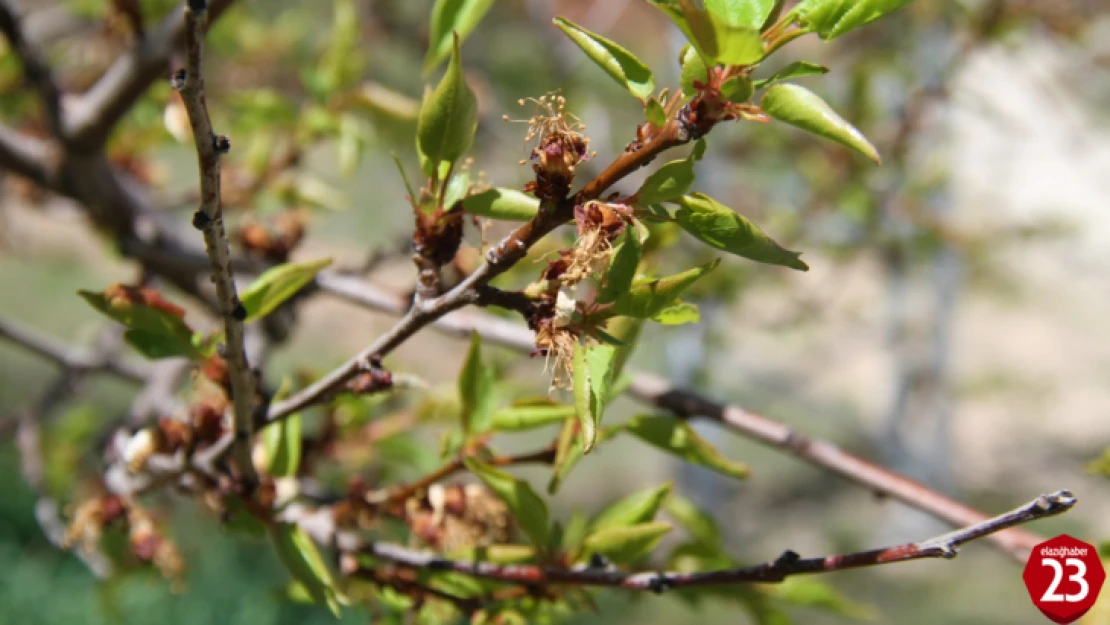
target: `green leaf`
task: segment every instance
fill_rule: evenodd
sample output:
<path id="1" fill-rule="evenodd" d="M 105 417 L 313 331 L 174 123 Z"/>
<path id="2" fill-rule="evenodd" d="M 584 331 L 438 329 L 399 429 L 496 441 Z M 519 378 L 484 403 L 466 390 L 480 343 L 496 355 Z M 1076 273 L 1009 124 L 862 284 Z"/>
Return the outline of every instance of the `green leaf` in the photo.
<path id="1" fill-rule="evenodd" d="M 705 274 L 717 267 L 719 258 L 707 264 L 678 274 L 633 285 L 630 290 L 618 297 L 609 311 L 610 315 L 621 315 L 644 319 L 650 319 L 674 303 L 684 291 Z"/>
<path id="2" fill-rule="evenodd" d="M 645 415 L 634 418 L 625 425 L 625 429 L 645 442 L 696 465 L 704 467 L 732 477 L 742 478 L 747 477 L 749 469 L 741 463 L 731 461 L 725 458 L 710 444 L 699 436 L 685 421 L 665 416 L 649 416 Z"/>
<path id="3" fill-rule="evenodd" d="M 146 358 L 153 360 L 178 357 L 194 359 L 199 357 L 197 347 L 191 342 L 184 342 L 179 337 L 157 334 L 135 329 L 128 329 L 123 336 L 124 340 Z"/>
<path id="4" fill-rule="evenodd" d="M 592 524 L 595 529 L 636 525 L 653 521 L 658 510 L 673 488 L 673 483 L 669 482 L 657 488 L 644 490 L 627 496 L 613 503 L 595 517 Z"/>
<path id="5" fill-rule="evenodd" d="M 494 372 L 492 368 L 482 362 L 480 338 L 479 334 L 473 333 L 464 366 L 458 381 L 458 391 L 462 408 L 461 413 L 464 431 L 470 434 L 479 434 L 490 429 L 496 404 Z"/>
<path id="6" fill-rule="evenodd" d="M 126 341 L 146 357 L 156 359 L 181 356 L 196 359 L 203 357 L 203 352 L 194 344 L 194 332 L 184 321 L 181 314 L 153 306 L 138 300 L 119 297 L 110 300 L 106 293 L 101 293 L 79 290 L 78 295 L 97 311 L 129 328 L 124 337 Z"/>
<path id="7" fill-rule="evenodd" d="M 642 246 L 634 228 L 626 228 L 620 239 L 617 249 L 613 254 L 609 269 L 605 276 L 604 284 L 598 293 L 596 301 L 600 303 L 608 303 L 614 301 L 623 293 L 627 292 L 633 282 L 642 254 Z"/>
<path id="8" fill-rule="evenodd" d="M 553 472 L 547 487 L 548 494 L 556 494 L 565 479 L 583 456 L 582 436 L 575 436 L 578 429 L 577 407 L 575 414 L 565 420 L 556 443 L 556 455 L 553 465 Z"/>
<path id="9" fill-rule="evenodd" d="M 495 188 L 466 197 L 463 201 L 463 208 L 465 212 L 475 215 L 496 219 L 514 221 L 528 221 L 538 213 L 540 205 L 539 200 L 520 191 L 504 188 Z"/>
<path id="10" fill-rule="evenodd" d="M 803 0 L 790 12 L 798 16 L 799 21 L 805 29 L 816 33 L 823 39 L 829 40 L 834 39 L 871 22 L 912 2 L 912 0 Z"/>
<path id="11" fill-rule="evenodd" d="M 827 611 L 845 617 L 860 620 L 874 620 L 877 614 L 876 609 L 872 606 L 854 601 L 846 597 L 830 585 L 822 581 L 804 577 L 789 577 L 780 584 L 768 585 L 766 591 L 781 600 L 790 604 Z"/>
<path id="12" fill-rule="evenodd" d="M 745 103 L 750 99 L 754 91 L 753 85 L 750 79 L 744 76 L 733 76 L 725 81 L 721 86 L 721 94 L 729 101 L 735 103 Z"/>
<path id="13" fill-rule="evenodd" d="M 658 128 L 665 126 L 667 119 L 667 114 L 659 100 L 655 97 L 652 97 L 647 100 L 645 107 L 645 120 Z"/>
<path id="14" fill-rule="evenodd" d="M 494 414 L 492 430 L 501 431 L 521 431 L 545 426 L 564 421 L 568 417 L 576 416 L 576 408 L 572 406 L 550 403 L 544 404 L 532 404 L 516 405 L 499 411 Z"/>
<path id="15" fill-rule="evenodd" d="M 827 73 L 829 70 L 826 66 L 804 61 L 799 61 L 790 64 L 765 79 L 758 80 L 753 83 L 754 89 L 761 89 L 775 83 L 794 78 L 810 75 L 818 75 Z"/>
<path id="16" fill-rule="evenodd" d="M 267 473 L 273 477 L 294 477 L 298 471 L 302 450 L 302 417 L 298 412 L 275 423 L 268 425 L 263 431 L 263 440 L 268 466 Z"/>
<path id="17" fill-rule="evenodd" d="M 624 48 L 608 39 L 587 30 L 561 17 L 556 17 L 553 23 L 586 53 L 588 57 L 641 101 L 645 101 L 654 92 L 654 80 L 651 70 L 642 62 Z"/>
<path id="18" fill-rule="evenodd" d="M 712 516 L 689 500 L 678 493 L 674 493 L 664 501 L 664 509 L 670 517 L 685 529 L 695 543 L 706 548 L 711 551 L 720 551 L 721 537 L 719 526 Z"/>
<path id="19" fill-rule="evenodd" d="M 879 164 L 880 158 L 875 148 L 860 131 L 837 114 L 824 100 L 804 87 L 792 84 L 776 84 L 767 89 L 761 103 L 763 112 L 774 118 L 852 148 Z"/>
<path id="20" fill-rule="evenodd" d="M 429 39 L 429 49 L 423 63 L 423 73 L 426 75 L 430 73 L 451 54 L 453 38 L 452 33 L 456 32 L 461 40 L 465 40 L 493 5 L 495 0 L 436 0 L 432 10 Z"/>
<path id="21" fill-rule="evenodd" d="M 470 176 L 468 171 L 461 171 L 453 174 L 448 182 L 444 194 L 443 203 L 443 207 L 446 211 L 452 209 L 457 202 L 461 201 L 465 198 L 470 186 Z"/>
<path id="22" fill-rule="evenodd" d="M 588 453 L 593 448 L 604 409 L 610 400 L 613 381 L 613 369 L 617 348 L 611 345 L 597 345 L 586 348 L 576 343 L 574 354 L 574 402 L 581 429 L 583 453 Z"/>
<path id="23" fill-rule="evenodd" d="M 704 0 L 705 7 L 709 14 L 732 25 L 752 28 L 758 30 L 762 27 L 775 5 L 775 0 Z"/>
<path id="24" fill-rule="evenodd" d="M 313 280 L 320 270 L 331 264 L 331 259 L 320 260 L 297 263 L 288 263 L 268 269 L 253 282 L 241 296 L 241 302 L 247 312 L 246 323 L 261 319 L 270 313 Z"/>
<path id="25" fill-rule="evenodd" d="M 459 39 L 455 34 L 449 65 L 445 74 L 435 89 L 424 97 L 417 123 L 417 150 L 421 158 L 422 171 L 429 177 L 440 177 L 445 168 L 465 154 L 471 145 L 476 131 L 478 118 L 476 97 L 466 82 L 462 67 Z"/>
<path id="26" fill-rule="evenodd" d="M 689 192 L 695 180 L 694 166 L 695 162 L 694 155 L 690 154 L 687 158 L 668 162 L 649 175 L 636 193 L 636 204 L 641 205 L 656 204 L 667 201 L 685 194 Z"/>
<path id="27" fill-rule="evenodd" d="M 650 319 L 660 324 L 669 326 L 700 322 L 700 309 L 694 304 L 679 300 L 665 308 Z"/>
<path id="28" fill-rule="evenodd" d="M 696 86 L 694 85 L 695 81 L 704 85 L 708 83 L 708 70 L 704 60 L 695 48 L 690 45 L 686 45 L 680 55 L 681 63 L 680 82 L 681 88 L 683 93 L 689 96 L 694 94 L 697 90 Z"/>
<path id="29" fill-rule="evenodd" d="M 315 603 L 326 606 L 337 618 L 341 615 L 340 604 L 341 598 L 336 589 L 332 575 L 312 540 L 299 525 L 288 523 L 276 523 L 270 526 L 271 537 L 279 557 L 295 581 L 301 584 Z"/>
<path id="30" fill-rule="evenodd" d="M 652 522 L 628 526 L 607 527 L 594 532 L 585 539 L 584 545 L 588 551 L 603 554 L 615 563 L 626 564 L 637 562 L 650 554 L 672 527 L 668 522 Z"/>
<path id="31" fill-rule="evenodd" d="M 691 42 L 706 59 L 717 64 L 732 65 L 752 65 L 758 63 L 764 57 L 764 44 L 758 26 L 747 26 L 731 23 L 698 7 L 693 0 L 680 0 L 681 10 L 691 36 Z"/>
<path id="32" fill-rule="evenodd" d="M 534 492 L 528 483 L 520 480 L 507 473 L 480 462 L 472 457 L 464 460 L 468 469 L 473 473 L 505 503 L 514 517 L 533 545 L 542 550 L 546 549 L 549 543 L 550 529 L 549 515 L 546 503 Z"/>
<path id="33" fill-rule="evenodd" d="M 780 246 L 757 226 L 739 214 L 706 195 L 697 193 L 679 198 L 680 209 L 674 215 L 675 221 L 687 232 L 713 248 L 760 262 L 785 266 L 803 271 L 808 270 L 808 266 L 799 258 L 800 253 L 789 251 Z"/>
<path id="34" fill-rule="evenodd" d="M 624 316 L 611 319 L 606 322 L 606 329 L 615 338 L 624 343 L 618 348 L 613 367 L 613 379 L 618 381 L 628 359 L 635 349 L 644 320 Z"/>

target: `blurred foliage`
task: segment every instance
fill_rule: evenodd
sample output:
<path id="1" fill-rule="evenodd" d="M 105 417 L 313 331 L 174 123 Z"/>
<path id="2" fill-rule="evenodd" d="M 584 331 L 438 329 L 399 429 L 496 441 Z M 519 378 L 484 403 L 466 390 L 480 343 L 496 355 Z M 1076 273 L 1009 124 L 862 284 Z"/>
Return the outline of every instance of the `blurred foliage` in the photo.
<path id="1" fill-rule="evenodd" d="M 924 260 L 946 245 L 989 267 L 991 241 L 972 240 L 950 230 L 923 206 L 945 185 L 945 173 L 912 166 L 908 136 L 919 130 L 918 107 L 936 97 L 963 48 L 1028 28 L 1029 16 L 988 3 L 921 0 L 858 32 L 847 33 L 907 4 L 904 0 L 769 2 L 653 2 L 660 14 L 629 5 L 629 20 L 604 29 L 565 18 L 555 23 L 577 47 L 569 53 L 549 19 L 559 8 L 577 20 L 583 3 L 470 2 L 236 2 L 208 37 L 208 102 L 216 126 L 235 141 L 225 165 L 224 201 L 240 252 L 275 265 L 242 296 L 251 322 L 289 303 L 327 262 L 287 263 L 303 234 L 374 247 L 416 223 L 466 271 L 489 240 L 483 226 L 444 244 L 452 211 L 515 221 L 535 214 L 534 200 L 517 191 L 531 175 L 515 162 L 531 148 L 516 143 L 526 131 L 498 121 L 509 102 L 561 89 L 558 99 L 538 99 L 530 127 L 554 125 L 569 142 L 602 130 L 574 161 L 586 180 L 630 142 L 661 128 L 682 100 L 710 101 L 721 119 L 743 119 L 740 130 L 723 124 L 686 156 L 653 168 L 637 186 L 626 180 L 620 202 L 636 213 L 603 269 L 588 271 L 597 301 L 550 298 L 557 328 L 576 327 L 573 348 L 560 356 L 558 339 L 541 346 L 573 366 L 574 406 L 536 399 L 537 383 L 518 384 L 475 335 L 455 388 L 430 388 L 410 397 L 342 398 L 292 419 L 269 440 L 268 473 L 287 478 L 304 466 L 330 492 L 343 492 L 352 474 L 381 484 L 415 480 L 465 450 L 468 467 L 505 506 L 528 545 L 497 543 L 522 562 L 586 563 L 595 555 L 619 565 L 660 564 L 687 571 L 736 566 L 713 517 L 665 486 L 630 495 L 591 517 L 550 507 L 529 481 L 492 466 L 491 436 L 519 432 L 557 437 L 552 492 L 593 447 L 629 438 L 731 477 L 747 476 L 747 465 L 728 459 L 684 421 L 608 409 L 621 387 L 620 371 L 644 319 L 672 325 L 700 320 L 697 304 L 736 301 L 789 283 L 788 270 L 808 268 L 791 249 L 812 250 L 835 263 L 876 251 Z M 460 615 L 441 600 L 418 604 L 389 583 L 351 583 L 338 592 L 327 563 L 301 534 L 273 534 L 294 586 L 266 542 L 239 535 L 190 505 L 176 504 L 166 526 L 188 563 L 184 595 L 144 567 L 95 585 L 79 561 L 48 546 L 33 519 L 34 495 L 11 479 L 0 495 L 0 623 L 146 623 L 154 616 L 182 623 L 333 623 L 327 612 L 302 603 L 368 602 L 374 618 L 399 623 L 413 610 L 421 623 L 456 622 Z M 145 93 L 111 137 L 111 161 L 154 189 L 172 216 L 184 224 L 194 203 L 192 174 L 178 175 L 190 155 L 188 126 L 178 95 L 163 80 Z M 873 619 L 877 612 L 822 581 L 803 579 L 776 586 L 675 593 L 684 607 L 742 606 L 754 621 L 775 624 L 820 618 Z M 54 414 L 47 430 L 47 492 L 69 503 L 97 490 L 94 453 L 110 415 L 90 404 L 78 403 Z M 129 294 L 124 309 L 113 307 L 110 289 L 82 294 L 98 309 L 128 327 L 127 340 L 149 357 L 189 356 L 205 369 L 215 360 L 216 335 L 192 332 L 184 312 Z M 65 85 L 84 89 L 134 35 L 114 2 L 67 0 L 62 4 L 81 20 L 77 40 L 53 45 Z M 599 606 L 604 616 L 626 599 L 573 589 L 498 603 L 474 620 L 498 623 L 561 621 Z M 0 113 L 36 135 L 46 128 L 40 105 L 23 87 L 13 53 L 0 53 Z M 558 232 L 497 281 L 498 286 L 543 289 L 535 262 L 585 241 L 581 219 L 578 232 Z M 491 595 L 505 585 L 432 572 L 417 582 L 462 598 Z M 383 535 L 447 547 L 456 536 L 422 534 L 409 522 L 381 528 Z M 285 377 L 294 391 L 315 375 L 316 361 L 266 371 L 271 384 Z M 727 168 L 728 198 L 695 193 L 697 176 L 719 179 L 709 167 Z M 148 30 L 179 3 L 145 0 L 138 3 Z M 673 52 L 645 42 L 667 40 L 676 27 L 690 44 Z M 14 450 L 6 446 L 0 458 L 5 475 L 18 473 Z M 836 44 L 783 46 L 809 32 Z M 344 608 L 340 622 L 364 622 L 367 614 Z M 628 217 L 601 205 L 599 223 Z M 193 401 L 211 391 L 202 381 L 188 389 Z M 797 323 L 820 318 L 799 306 Z M 878 170 L 843 145 L 885 165 Z M 581 51 L 599 67 L 576 65 Z M 382 154 L 396 153 L 400 175 Z M 413 496 L 405 505 L 434 505 Z M 1091 470 L 1107 473 L 1105 458 Z"/>

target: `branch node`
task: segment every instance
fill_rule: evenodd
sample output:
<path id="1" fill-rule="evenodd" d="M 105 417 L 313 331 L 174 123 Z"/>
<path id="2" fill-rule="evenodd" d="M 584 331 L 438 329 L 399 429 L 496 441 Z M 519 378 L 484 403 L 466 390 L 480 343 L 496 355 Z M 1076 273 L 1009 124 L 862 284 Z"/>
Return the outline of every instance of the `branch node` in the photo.
<path id="1" fill-rule="evenodd" d="M 180 68 L 171 75 L 170 82 L 171 88 L 177 91 L 181 91 L 185 88 L 188 75 L 186 68 Z"/>
<path id="2" fill-rule="evenodd" d="M 202 210 L 197 210 L 194 214 L 191 221 L 192 225 L 195 229 L 203 231 L 206 228 L 214 221 Z"/>
<path id="3" fill-rule="evenodd" d="M 188 9 L 194 13 L 201 13 L 207 10 L 207 0 L 188 0 Z"/>
<path id="4" fill-rule="evenodd" d="M 241 302 L 236 304 L 236 305 L 231 314 L 234 319 L 241 322 L 247 318 L 247 312 L 245 308 Z"/>
<path id="5" fill-rule="evenodd" d="M 665 574 L 662 573 L 658 573 L 647 582 L 647 589 L 657 595 L 669 590 L 672 586 L 671 582 Z"/>
<path id="6" fill-rule="evenodd" d="M 225 154 L 229 152 L 231 147 L 230 141 L 228 137 L 224 135 L 216 135 L 213 140 L 214 149 L 221 154 Z"/>

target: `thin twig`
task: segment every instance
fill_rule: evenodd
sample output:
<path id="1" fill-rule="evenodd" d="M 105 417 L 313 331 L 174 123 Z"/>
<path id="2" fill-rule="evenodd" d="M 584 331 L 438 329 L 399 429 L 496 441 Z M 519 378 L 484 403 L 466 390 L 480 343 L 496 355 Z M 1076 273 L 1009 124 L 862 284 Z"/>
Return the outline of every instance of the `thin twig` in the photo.
<path id="1" fill-rule="evenodd" d="M 446 463 L 438 469 L 411 483 L 387 489 L 379 493 L 373 493 L 367 496 L 367 500 L 373 503 L 384 501 L 392 503 L 402 502 L 407 499 L 455 473 L 465 470 L 464 456 L 459 456 Z M 543 464 L 551 464 L 555 459 L 555 450 L 553 446 L 536 452 L 507 456 L 499 456 L 483 460 L 487 465 L 499 467 L 538 463 Z"/>
<path id="2" fill-rule="evenodd" d="M 169 76 L 171 55 L 182 47 L 186 28 L 185 10 L 179 5 L 157 27 L 147 32 L 130 50 L 119 57 L 86 93 L 74 99 L 65 109 L 64 125 L 69 142 L 82 151 L 93 151 L 104 145 L 115 126 L 155 81 Z M 235 0 L 209 0 L 207 10 L 207 22 L 212 24 Z"/>
<path id="3" fill-rule="evenodd" d="M 221 206 L 220 155 L 228 149 L 228 138 L 215 135 L 206 106 L 202 60 L 208 8 L 206 0 L 188 0 L 185 12 L 185 33 L 186 65 L 180 91 L 192 128 L 200 172 L 201 203 L 194 219 L 194 225 L 202 230 L 225 326 L 225 343 L 234 409 L 235 455 L 238 468 L 250 484 L 258 482 L 250 456 L 255 400 L 255 378 L 249 366 L 245 347 L 243 319 L 247 315 L 238 297 L 230 263 L 230 255 Z"/>
<path id="4" fill-rule="evenodd" d="M 435 571 L 450 571 L 476 577 L 506 582 L 529 584 L 556 584 L 615 587 L 660 593 L 670 589 L 691 587 L 780 582 L 793 575 L 824 573 L 929 558 L 953 559 L 962 545 L 1005 529 L 1068 512 L 1077 501 L 1069 491 L 1059 491 L 1039 498 L 1017 509 L 954 532 L 920 542 L 826 557 L 804 558 L 789 550 L 775 559 L 759 565 L 700 572 L 650 572 L 628 573 L 611 568 L 558 568 L 533 565 L 506 565 L 483 562 L 449 560 L 437 555 L 386 543 L 370 543 L 361 547 L 360 553 L 407 567 Z"/>
<path id="5" fill-rule="evenodd" d="M 544 203 L 537 215 L 505 238 L 486 254 L 486 262 L 447 293 L 432 299 L 419 299 L 392 328 L 355 356 L 295 395 L 270 407 L 268 421 L 279 420 L 304 408 L 324 401 L 335 393 L 345 381 L 357 374 L 372 359 L 381 359 L 422 328 L 449 313 L 478 301 L 481 289 L 521 260 L 532 246 L 549 233 L 572 218 L 574 206 L 597 198 L 607 189 L 624 177 L 650 162 L 660 153 L 690 140 L 690 133 L 681 122 L 671 121 L 648 142 L 637 150 L 623 152 L 600 174 L 586 185 L 579 193 L 554 204 Z"/>
<path id="6" fill-rule="evenodd" d="M 138 361 L 121 357 L 115 354 L 106 354 L 99 350 L 67 346 L 51 337 L 25 327 L 11 320 L 0 317 L 0 339 L 5 339 L 31 352 L 43 357 L 68 370 L 80 373 L 104 372 L 111 373 L 131 382 L 144 383 L 147 379 L 147 366 Z"/>
<path id="7" fill-rule="evenodd" d="M 891 498 L 923 511 L 956 527 L 976 524 L 988 516 L 936 491 L 921 483 L 853 455 L 828 441 L 809 437 L 775 420 L 735 405 L 720 403 L 688 390 L 678 388 L 663 378 L 644 372 L 633 371 L 629 393 L 642 402 L 664 409 L 681 418 L 700 417 L 717 421 L 742 436 L 767 445 L 866 488 L 878 495 Z M 433 322 L 434 328 L 463 338 L 477 331 L 484 340 L 522 351 L 531 351 L 534 347 L 532 333 L 518 323 L 480 311 L 457 311 Z M 326 292 L 370 309 L 396 314 L 403 312 L 404 302 L 401 297 L 359 279 L 323 272 L 317 279 L 317 285 Z M 991 535 L 991 541 L 1014 558 L 1023 561 L 1031 549 L 1044 539 L 1027 530 L 1015 529 Z"/>
<path id="8" fill-rule="evenodd" d="M 62 92 L 53 78 L 51 70 L 35 48 L 24 36 L 21 17 L 17 14 L 11 0 L 0 0 L 0 30 L 8 40 L 11 48 L 22 63 L 25 78 L 42 97 L 48 126 L 54 136 L 61 136 L 62 115 L 61 110 Z"/>

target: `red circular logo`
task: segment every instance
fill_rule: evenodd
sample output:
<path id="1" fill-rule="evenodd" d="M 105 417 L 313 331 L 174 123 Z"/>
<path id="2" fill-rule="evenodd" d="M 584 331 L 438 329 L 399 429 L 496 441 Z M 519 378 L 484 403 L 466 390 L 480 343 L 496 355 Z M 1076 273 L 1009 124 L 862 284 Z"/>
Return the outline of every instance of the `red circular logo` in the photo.
<path id="1" fill-rule="evenodd" d="M 1095 547 L 1065 534 L 1036 545 L 1032 551 L 1023 573 L 1023 578 L 1034 605 L 1048 618 L 1057 623 L 1065 624 L 1074 622 L 1086 613 L 1095 603 L 1106 577 L 1103 567 Z"/>

